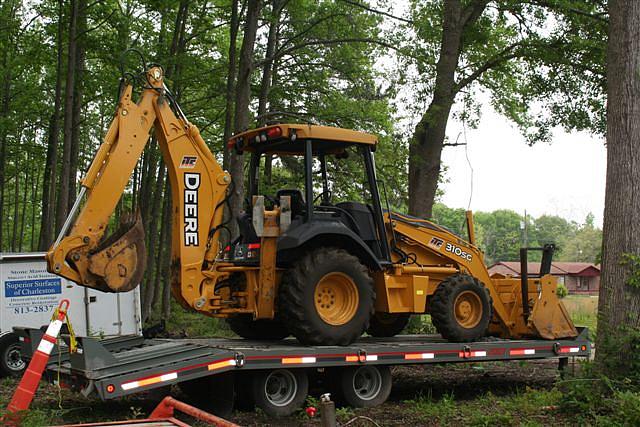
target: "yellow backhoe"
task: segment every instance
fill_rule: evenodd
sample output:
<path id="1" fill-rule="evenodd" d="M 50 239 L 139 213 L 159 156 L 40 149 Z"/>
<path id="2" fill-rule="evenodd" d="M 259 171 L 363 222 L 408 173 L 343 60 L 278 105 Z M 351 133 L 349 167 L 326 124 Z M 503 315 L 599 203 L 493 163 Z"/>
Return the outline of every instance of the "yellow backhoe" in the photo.
<path id="1" fill-rule="evenodd" d="M 227 144 L 237 153 L 249 157 L 245 211 L 236 219 L 241 235 L 223 248 L 219 244 L 224 229 L 223 214 L 232 182 L 164 84 L 163 68 L 153 67 L 145 72 L 140 96 L 134 102 L 132 82 L 124 84 L 113 121 L 87 173 L 78 198 L 58 238 L 47 254 L 49 270 L 81 285 L 107 292 L 125 292 L 140 284 L 145 265 L 144 233 L 139 217 L 131 215 L 118 231 L 105 238 L 110 219 L 153 129 L 169 172 L 173 205 L 171 281 L 173 296 L 185 307 L 212 317 L 226 318 L 233 330 L 245 338 L 278 339 L 292 334 L 305 344 L 348 345 L 366 331 L 373 336 L 393 336 L 403 329 L 411 314 L 429 313 L 437 330 L 450 341 L 472 341 L 489 334 L 505 338 L 537 338 L 554 339 L 578 336 L 577 332 L 556 293 L 556 280 L 549 274 L 531 277 L 491 279 L 475 241 L 471 213 L 467 217 L 468 241 L 431 222 L 383 209 L 376 176 L 374 156 L 377 142 L 375 135 L 344 129 L 306 124 L 274 124 L 235 135 Z M 272 192 L 259 181 L 266 156 L 299 166 L 301 181 L 292 176 L 287 187 Z M 336 184 L 335 174 L 342 174 L 341 161 L 360 168 L 362 175 L 351 177 L 361 191 L 359 200 L 350 199 Z M 542 273 L 549 273 L 552 249 L 545 246 Z"/>

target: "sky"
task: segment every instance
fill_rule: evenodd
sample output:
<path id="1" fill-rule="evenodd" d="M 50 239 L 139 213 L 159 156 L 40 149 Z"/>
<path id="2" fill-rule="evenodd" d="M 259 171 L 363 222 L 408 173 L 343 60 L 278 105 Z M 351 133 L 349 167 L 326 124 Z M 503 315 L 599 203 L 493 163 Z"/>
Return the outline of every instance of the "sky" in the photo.
<path id="1" fill-rule="evenodd" d="M 490 211 L 498 209 L 511 209 L 523 215 L 525 210 L 535 217 L 545 214 L 557 215 L 582 224 L 588 213 L 594 214 L 596 226 L 602 227 L 606 168 L 606 150 L 603 138 L 580 132 L 567 133 L 556 128 L 551 143 L 542 143 L 529 147 L 520 133 L 513 124 L 487 106 L 483 113 L 477 129 L 466 128 L 467 151 L 473 174 L 466 159 L 464 146 L 444 147 L 443 162 L 447 167 L 446 176 L 448 182 L 441 187 L 445 191 L 441 201 L 452 208 L 468 208 L 470 193 L 472 197 L 470 208 L 475 211 Z M 463 130 L 462 124 L 451 118 L 447 130 L 448 139 L 453 142 Z M 464 142 L 464 132 L 460 137 L 459 142 Z M 473 176 L 473 190 L 471 194 L 471 180 Z"/>

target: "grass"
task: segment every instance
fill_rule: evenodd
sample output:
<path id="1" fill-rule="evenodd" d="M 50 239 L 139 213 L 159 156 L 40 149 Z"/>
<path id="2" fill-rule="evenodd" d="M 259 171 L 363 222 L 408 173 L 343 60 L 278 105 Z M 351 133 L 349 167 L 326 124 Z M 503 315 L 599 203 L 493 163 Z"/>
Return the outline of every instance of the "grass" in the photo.
<path id="1" fill-rule="evenodd" d="M 426 423 L 447 426 L 463 425 L 472 426 L 500 426 L 523 425 L 529 426 L 546 425 L 550 420 L 555 420 L 557 416 L 554 412 L 560 397 L 560 392 L 554 389 L 550 390 L 536 390 L 527 388 L 526 390 L 511 395 L 497 396 L 489 392 L 470 400 L 457 400 L 453 394 L 446 395 L 436 400 L 427 395 L 421 395 L 414 399 L 403 402 L 407 405 L 407 410 L 414 413 Z"/>
<path id="2" fill-rule="evenodd" d="M 577 295 L 567 295 L 562 301 L 576 326 L 581 326 L 588 327 L 590 331 L 595 333 L 597 329 L 597 318 L 598 298 L 597 296 Z"/>

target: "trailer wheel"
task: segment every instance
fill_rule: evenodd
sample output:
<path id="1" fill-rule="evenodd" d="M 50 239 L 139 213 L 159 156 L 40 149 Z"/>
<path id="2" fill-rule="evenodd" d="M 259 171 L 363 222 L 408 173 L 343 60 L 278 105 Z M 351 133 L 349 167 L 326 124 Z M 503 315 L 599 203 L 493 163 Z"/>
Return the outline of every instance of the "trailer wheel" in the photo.
<path id="1" fill-rule="evenodd" d="M 366 332 L 375 337 L 392 337 L 402 332 L 409 322 L 411 315 L 407 313 L 394 313 L 376 312 L 371 318 L 369 327 Z"/>
<path id="2" fill-rule="evenodd" d="M 306 372 L 300 369 L 288 370 L 290 369 L 277 369 L 277 370 L 257 372 L 252 381 L 252 392 L 254 401 L 257 407 L 261 408 L 267 415 L 277 417 L 287 416 L 292 414 L 301 407 L 307 397 L 308 389 L 308 378 Z"/>
<path id="3" fill-rule="evenodd" d="M 442 337 L 453 342 L 466 342 L 475 340 L 485 335 L 492 316 L 492 299 L 487 289 L 479 280 L 471 276 L 463 274 L 456 274 L 442 281 L 434 293 L 429 304 L 429 310 L 433 324 Z"/>
<path id="4" fill-rule="evenodd" d="M 285 273 L 279 288 L 278 311 L 290 332 L 303 344 L 318 345 L 348 345 L 357 339 L 369 327 L 369 320 L 372 313 L 375 296 L 372 280 L 367 269 L 356 257 L 341 249 L 333 248 L 318 248 L 306 254 Z"/>
<path id="5" fill-rule="evenodd" d="M 339 371 L 340 394 L 345 403 L 353 407 L 371 407 L 379 405 L 385 402 L 390 394 L 392 386 L 392 378 L 390 368 L 386 366 L 365 365 L 365 366 L 352 367 Z"/>
<path id="6" fill-rule="evenodd" d="M 20 345 L 17 335 L 10 333 L 0 337 L 0 376 L 17 376 L 21 375 L 26 367 L 26 363 L 22 358 Z"/>
<path id="7" fill-rule="evenodd" d="M 231 330 L 239 336 L 246 339 L 261 340 L 280 340 L 285 338 L 290 335 L 283 323 L 276 319 L 272 320 L 267 319 L 253 320 L 252 316 L 243 314 L 234 316 L 226 319 L 226 322 Z"/>
<path id="8" fill-rule="evenodd" d="M 197 406 L 200 406 L 223 418 L 231 415 L 234 407 L 235 383 L 234 372 L 226 372 L 218 374 L 182 382 L 178 384 L 181 391 L 185 393 Z"/>

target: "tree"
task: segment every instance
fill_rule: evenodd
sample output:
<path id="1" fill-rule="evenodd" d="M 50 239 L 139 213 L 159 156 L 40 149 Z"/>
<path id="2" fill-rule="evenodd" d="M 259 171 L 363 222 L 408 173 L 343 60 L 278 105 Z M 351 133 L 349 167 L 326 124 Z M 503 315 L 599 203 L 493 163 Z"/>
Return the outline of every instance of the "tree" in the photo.
<path id="1" fill-rule="evenodd" d="M 415 67 L 425 85 L 417 92 L 419 97 L 431 97 L 427 108 L 419 113 L 421 117 L 409 142 L 409 213 L 419 216 L 431 217 L 441 169 L 441 155 L 446 143 L 446 127 L 457 97 L 463 94 L 463 102 L 459 114 L 462 119 L 474 121 L 473 111 L 479 108 L 476 99 L 481 88 L 490 94 L 493 107 L 520 126 L 532 142 L 549 138 L 551 126 L 561 125 L 571 129 L 602 130 L 603 110 L 604 71 L 600 61 L 603 56 L 604 43 L 593 42 L 604 39 L 606 21 L 603 1 L 533 0 L 525 2 L 513 0 L 471 0 L 412 1 L 411 23 L 402 27 L 407 59 Z M 531 105 L 545 105 L 548 113 L 535 118 L 528 112 Z M 419 108 L 423 102 L 415 102 Z"/>
<path id="2" fill-rule="evenodd" d="M 637 166 L 640 161 L 640 123 L 637 118 L 640 114 L 640 40 L 640 3 L 620 0 L 612 0 L 609 5 L 610 19 L 607 52 L 607 101 L 607 168 L 603 236 L 603 254 L 599 304 L 599 312 L 596 361 L 607 375 L 616 376 L 637 375 L 638 359 L 631 347 L 628 337 L 637 340 L 634 344 L 637 349 L 640 327 L 640 229 L 636 220 L 640 211 L 640 170 Z"/>
<path id="3" fill-rule="evenodd" d="M 590 213 L 586 218 L 584 224 L 576 228 L 572 233 L 563 235 L 559 233 L 561 251 L 559 260 L 565 261 L 582 262 L 597 263 L 601 255 L 602 243 L 602 230 L 598 229 L 594 224 L 594 217 Z"/>

